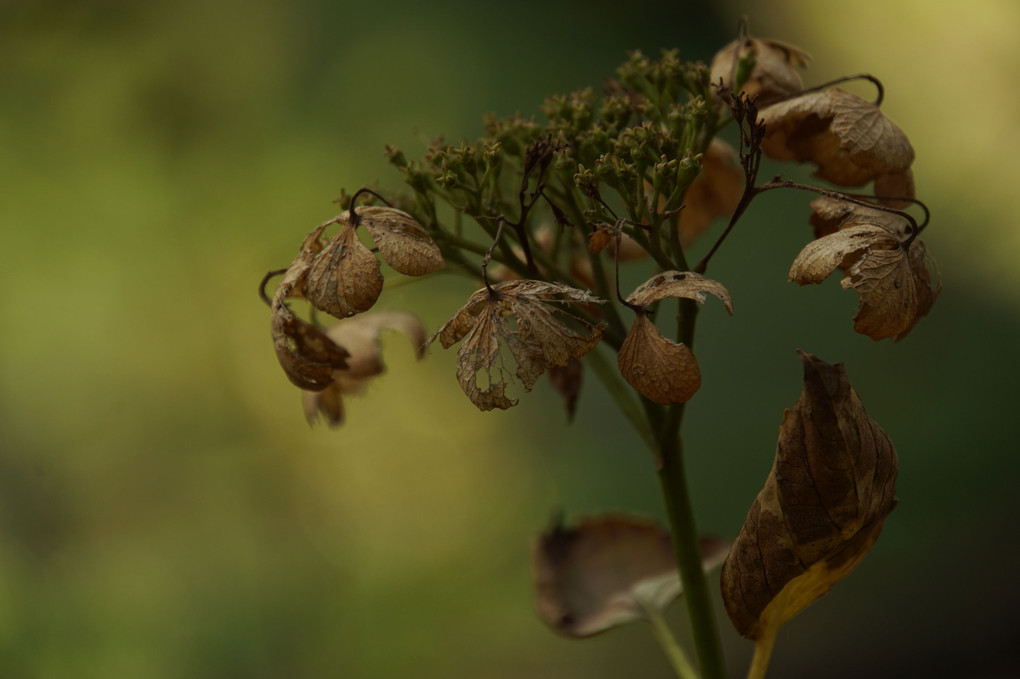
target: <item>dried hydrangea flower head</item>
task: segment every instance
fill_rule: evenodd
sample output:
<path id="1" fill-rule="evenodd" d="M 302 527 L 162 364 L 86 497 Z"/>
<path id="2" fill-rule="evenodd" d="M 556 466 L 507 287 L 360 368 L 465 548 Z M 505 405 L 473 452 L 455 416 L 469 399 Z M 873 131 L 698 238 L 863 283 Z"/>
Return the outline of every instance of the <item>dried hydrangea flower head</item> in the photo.
<path id="1" fill-rule="evenodd" d="M 901 175 L 908 172 L 914 158 L 914 151 L 905 133 L 875 105 L 839 88 L 813 92 L 759 109 L 760 117 L 766 128 L 761 151 L 776 160 L 814 163 L 817 167 L 816 176 L 839 186 L 855 187 L 888 175 Z M 907 182 L 904 177 L 899 187 L 905 189 Z"/>
<path id="2" fill-rule="evenodd" d="M 740 79 L 738 72 L 741 63 L 753 58 L 753 66 L 740 86 L 739 92 L 756 99 L 761 106 L 778 99 L 801 91 L 804 87 L 798 70 L 808 65 L 809 55 L 798 48 L 775 40 L 755 38 L 743 38 L 731 42 L 716 53 L 710 67 L 710 78 L 713 85 L 721 84 L 731 90 L 734 86 L 734 78 Z"/>

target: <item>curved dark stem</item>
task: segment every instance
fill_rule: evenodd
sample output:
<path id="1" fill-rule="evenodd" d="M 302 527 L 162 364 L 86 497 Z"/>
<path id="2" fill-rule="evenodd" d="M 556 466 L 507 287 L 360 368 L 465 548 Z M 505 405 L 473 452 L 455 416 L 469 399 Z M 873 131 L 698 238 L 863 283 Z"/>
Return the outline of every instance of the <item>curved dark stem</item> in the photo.
<path id="1" fill-rule="evenodd" d="M 832 190 L 800 184 L 791 180 L 780 180 L 776 178 L 756 188 L 756 193 L 778 188 L 792 188 L 809 191 L 820 195 L 847 202 L 871 209 L 889 213 L 899 216 L 909 223 L 911 230 L 909 237 L 902 243 L 902 247 L 908 248 L 919 233 L 921 228 L 913 217 L 907 212 L 875 203 L 855 197 L 854 194 L 847 194 Z M 924 209 L 926 216 L 924 224 L 927 225 L 930 212 L 924 204 L 915 200 Z"/>
<path id="2" fill-rule="evenodd" d="M 620 288 L 620 255 L 622 236 L 622 225 L 624 220 L 618 220 L 615 229 L 615 270 L 615 290 L 618 301 L 623 305 L 638 313 L 645 313 L 644 308 L 630 303 L 622 296 Z"/>
<path id="3" fill-rule="evenodd" d="M 487 267 L 491 261 L 494 250 L 500 242 L 504 225 L 507 221 L 501 217 L 498 220 L 498 224 L 493 243 L 484 255 L 481 266 L 483 283 L 491 296 L 495 297 L 497 294 L 491 286 L 487 276 Z"/>
<path id="4" fill-rule="evenodd" d="M 267 306 L 272 307 L 272 301 L 265 292 L 265 287 L 269 280 L 275 276 L 284 274 L 288 269 L 284 268 L 270 271 L 264 276 L 259 285 L 259 296 Z"/>
<path id="5" fill-rule="evenodd" d="M 363 194 L 368 194 L 373 196 L 385 203 L 389 207 L 393 206 L 382 196 L 374 190 L 363 187 L 354 193 L 351 199 L 349 211 L 350 216 L 349 220 L 351 228 L 356 228 L 360 220 L 355 211 L 356 201 Z"/>
<path id="6" fill-rule="evenodd" d="M 867 80 L 876 86 L 877 91 L 876 100 L 873 102 L 876 107 L 880 107 L 884 99 L 884 87 L 878 78 L 870 74 L 863 73 L 845 76 L 803 90 L 772 101 L 769 105 L 796 98 L 811 93 L 823 90 L 840 83 L 855 80 Z"/>

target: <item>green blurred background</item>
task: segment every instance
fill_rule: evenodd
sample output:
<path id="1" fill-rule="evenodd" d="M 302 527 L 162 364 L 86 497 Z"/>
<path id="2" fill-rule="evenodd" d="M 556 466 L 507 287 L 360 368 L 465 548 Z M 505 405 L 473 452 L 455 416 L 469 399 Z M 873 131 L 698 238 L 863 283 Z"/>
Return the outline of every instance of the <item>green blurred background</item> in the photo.
<path id="1" fill-rule="evenodd" d="M 877 343 L 851 332 L 855 298 L 836 284 L 800 289 L 785 282 L 786 268 L 809 236 L 803 195 L 767 195 L 757 202 L 712 266 L 736 300 L 734 318 L 709 303 L 699 325 L 698 354 L 706 381 L 689 409 L 686 431 L 694 499 L 701 529 L 732 538 L 770 467 L 780 416 L 801 391 L 796 347 L 845 364 L 856 389 L 901 454 L 899 503 L 875 549 L 852 576 L 782 630 L 772 668 L 776 677 L 1017 677 L 1018 673 L 1017 392 L 1020 309 L 1016 181 L 1020 6 L 1013 1 L 858 3 L 608 2 L 435 3 L 211 0 L 73 2 L 0 2 L 0 285 L 0 676 L 16 678 L 111 677 L 670 677 L 670 671 L 647 629 L 637 625 L 582 642 L 560 639 L 532 614 L 528 542 L 557 508 L 572 516 L 613 509 L 663 515 L 651 460 L 591 379 L 571 428 L 545 380 L 511 412 L 477 414 L 454 381 L 453 354 L 438 349 L 417 364 L 404 337 L 386 337 L 389 373 L 349 406 L 349 421 L 341 430 L 310 429 L 270 347 L 268 313 L 254 292 L 264 271 L 288 264 L 305 232 L 334 213 L 333 197 L 366 184 L 400 187 L 381 150 L 390 142 L 418 155 L 428 137 L 475 138 L 483 112 L 535 114 L 545 95 L 601 83 L 632 48 L 680 47 L 684 58 L 708 60 L 748 12 L 755 33 L 795 43 L 815 55 L 808 82 L 863 71 L 879 74 L 888 89 L 885 110 L 912 136 L 918 189 L 936 216 L 924 239 L 942 267 L 945 289 L 933 312 L 901 344 Z M 466 280 L 443 279 L 384 291 L 381 306 L 416 309 L 432 331 L 471 291 Z M 722 619 L 732 676 L 743 676 L 751 649 Z M 802 170 L 769 166 L 764 172 L 806 177 Z M 670 617 L 683 630 L 682 605 Z"/>

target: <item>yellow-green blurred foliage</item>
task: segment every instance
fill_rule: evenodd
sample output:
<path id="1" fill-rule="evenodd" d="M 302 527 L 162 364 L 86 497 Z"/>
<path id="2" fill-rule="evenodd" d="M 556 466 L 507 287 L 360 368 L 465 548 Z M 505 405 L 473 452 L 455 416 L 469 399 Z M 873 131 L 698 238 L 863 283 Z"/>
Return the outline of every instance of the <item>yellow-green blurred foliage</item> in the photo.
<path id="1" fill-rule="evenodd" d="M 423 139 L 476 137 L 481 113 L 535 113 L 545 95 L 600 83 L 631 48 L 681 47 L 682 57 L 708 59 L 747 10 L 757 33 L 797 43 L 816 56 L 808 80 L 870 70 L 887 84 L 887 111 L 911 134 L 920 196 L 933 206 L 928 242 L 945 274 L 945 295 L 910 337 L 896 346 L 853 335 L 853 297 L 834 284 L 802 290 L 785 283 L 786 268 L 809 234 L 803 196 L 765 196 L 712 264 L 737 306 L 734 319 L 707 308 L 699 327 L 698 352 L 706 384 L 689 409 L 688 453 L 700 526 L 732 538 L 769 467 L 782 409 L 800 392 L 796 347 L 842 361 L 870 412 L 892 435 L 902 457 L 900 507 L 856 574 L 781 633 L 776 676 L 987 676 L 1009 664 L 1003 626 L 1017 603 L 1011 479 L 1020 471 L 1012 436 L 1017 366 L 1017 52 L 1010 31 L 1020 23 L 1013 3 L 848 3 L 844 16 L 788 0 L 757 17 L 756 8 L 606 1 L 417 4 L 201 1 L 4 3 L 0 22 L 0 677 L 666 677 L 671 674 L 649 633 L 638 626 L 581 643 L 555 637 L 531 613 L 529 538 L 560 507 L 570 515 L 610 508 L 662 515 L 651 460 L 590 377 L 569 429 L 557 398 L 544 381 L 509 413 L 477 414 L 454 380 L 452 355 L 437 348 L 422 364 L 402 336 L 386 337 L 387 375 L 350 403 L 345 427 L 309 429 L 296 392 L 277 367 L 269 341 L 269 317 L 254 288 L 265 270 L 286 266 L 306 231 L 332 214 L 340 188 L 400 187 L 381 150 L 388 142 L 421 153 Z M 387 288 L 380 304 L 415 309 L 432 330 L 471 292 L 456 278 Z M 733 674 L 744 671 L 749 647 L 726 628 Z"/>

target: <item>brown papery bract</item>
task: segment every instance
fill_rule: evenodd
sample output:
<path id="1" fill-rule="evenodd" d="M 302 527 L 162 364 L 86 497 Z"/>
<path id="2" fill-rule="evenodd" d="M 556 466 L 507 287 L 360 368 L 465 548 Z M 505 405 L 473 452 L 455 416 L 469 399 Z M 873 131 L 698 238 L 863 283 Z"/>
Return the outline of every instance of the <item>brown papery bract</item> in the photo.
<path id="1" fill-rule="evenodd" d="M 324 249 L 314 257 L 305 278 L 304 295 L 314 307 L 338 318 L 344 318 L 366 311 L 374 305 L 382 291 L 383 281 L 379 261 L 359 239 L 354 228 L 345 225 Z"/>
<path id="2" fill-rule="evenodd" d="M 281 366 L 292 383 L 305 390 L 319 391 L 328 387 L 331 382 L 334 370 L 345 367 L 348 352 L 312 325 L 297 318 L 287 306 L 281 303 L 273 308 L 272 325 L 272 335 L 276 354 Z"/>
<path id="3" fill-rule="evenodd" d="M 816 176 L 840 186 L 859 186 L 884 175 L 906 173 L 914 158 L 914 151 L 904 132 L 874 105 L 839 88 L 810 93 L 760 109 L 760 120 L 765 123 L 766 131 L 762 144 L 763 153 L 782 161 L 810 162 L 818 165 Z"/>
<path id="4" fill-rule="evenodd" d="M 810 55 L 798 48 L 775 40 L 752 38 L 731 42 L 716 53 L 711 64 L 710 76 L 712 85 L 717 85 L 721 82 L 724 87 L 732 88 L 734 71 L 738 59 L 750 52 L 756 63 L 739 90 L 749 97 L 757 97 L 759 105 L 764 105 L 778 98 L 801 91 L 803 84 L 798 70 L 806 66 Z"/>
<path id="5" fill-rule="evenodd" d="M 457 376 L 463 390 L 480 410 L 505 409 L 517 404 L 505 394 L 510 371 L 504 366 L 502 350 L 508 351 L 516 364 L 515 374 L 528 392 L 548 367 L 566 365 L 569 360 L 587 354 L 600 340 L 605 323 L 594 324 L 566 310 L 567 304 L 600 304 L 605 302 L 589 292 L 558 284 L 532 280 L 509 280 L 477 291 L 427 343 L 431 344 L 438 337 L 445 349 L 464 339 L 458 354 Z"/>
<path id="6" fill-rule="evenodd" d="M 385 262 L 396 271 L 405 275 L 418 276 L 438 271 L 445 266 L 440 250 L 433 240 L 411 215 L 391 207 L 371 206 L 357 209 L 356 214 L 359 224 L 367 229 L 378 246 L 380 255 Z M 345 212 L 340 218 L 343 223 L 350 224 L 350 212 Z"/>
<path id="7" fill-rule="evenodd" d="M 880 225 L 863 223 L 848 223 L 835 232 L 809 243 L 796 258 L 789 272 L 789 280 L 802 285 L 821 282 L 838 267 L 846 274 L 840 285 L 845 289 L 853 288 L 859 295 L 858 311 L 854 318 L 856 331 L 877 340 L 888 338 L 901 340 L 932 307 L 941 289 L 941 281 L 922 241 L 917 237 L 906 248 L 897 234 Z"/>
<path id="8" fill-rule="evenodd" d="M 847 379 L 842 364 L 831 365 L 803 352 L 804 390 L 792 410 L 787 410 L 782 421 L 774 464 L 764 486 L 753 503 L 742 528 L 729 553 L 722 572 L 722 591 L 727 613 L 739 634 L 769 646 L 780 626 L 825 593 L 858 564 L 877 539 L 885 518 L 897 502 L 894 497 L 898 463 L 895 451 L 885 432 L 869 417 Z"/>

